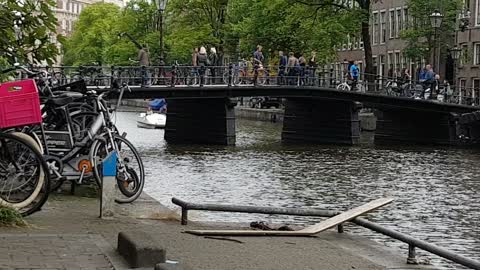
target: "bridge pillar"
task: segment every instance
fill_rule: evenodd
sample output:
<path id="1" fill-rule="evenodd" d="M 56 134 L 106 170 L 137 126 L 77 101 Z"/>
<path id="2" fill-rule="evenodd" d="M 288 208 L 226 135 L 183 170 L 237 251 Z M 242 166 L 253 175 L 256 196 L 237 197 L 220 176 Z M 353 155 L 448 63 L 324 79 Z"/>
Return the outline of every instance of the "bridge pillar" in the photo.
<path id="1" fill-rule="evenodd" d="M 306 98 L 289 98 L 286 103 L 283 127 L 282 136 L 282 141 L 286 143 L 307 143 L 330 144 L 342 144 L 351 145 L 359 143 L 360 135 L 360 125 L 358 116 L 358 112 L 362 104 L 350 101 L 330 100 L 326 100 Z"/>
<path id="2" fill-rule="evenodd" d="M 235 117 L 234 108 L 235 104 L 228 99 L 220 98 L 203 98 L 201 99 L 168 99 L 167 121 L 165 131 L 165 139 L 168 143 L 179 144 L 191 143 L 225 145 L 235 145 Z"/>
<path id="3" fill-rule="evenodd" d="M 456 121 L 451 113 L 445 112 L 438 112 L 414 110 L 410 108 L 383 108 L 376 111 L 377 121 L 375 136 L 375 144 L 403 144 L 407 143 L 437 145 L 451 145 L 456 144 L 457 138 Z"/>

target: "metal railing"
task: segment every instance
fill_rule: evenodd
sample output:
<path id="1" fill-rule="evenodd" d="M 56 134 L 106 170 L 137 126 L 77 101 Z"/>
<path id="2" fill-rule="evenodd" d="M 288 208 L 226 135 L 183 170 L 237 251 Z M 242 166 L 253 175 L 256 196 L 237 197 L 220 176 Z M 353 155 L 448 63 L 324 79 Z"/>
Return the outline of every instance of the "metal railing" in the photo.
<path id="1" fill-rule="evenodd" d="M 425 98 L 424 94 L 425 84 L 415 81 L 403 81 L 398 77 L 390 77 L 361 73 L 360 78 L 355 87 L 344 71 L 322 67 L 291 67 L 265 66 L 239 63 L 226 66 L 199 66 L 177 65 L 153 66 L 83 66 L 71 67 L 67 66 L 51 67 L 37 67 L 37 69 L 44 69 L 48 71 L 56 83 L 60 85 L 83 79 L 89 87 L 107 88 L 111 86 L 114 78 L 121 83 L 126 83 L 132 86 L 159 86 L 182 87 L 211 85 L 226 86 L 262 86 L 315 87 L 334 88 L 338 90 L 359 91 L 381 95 L 417 98 Z M 440 97 L 437 101 L 463 105 L 480 106 L 480 89 L 462 88 L 446 85 L 439 85 Z M 364 80 L 367 76 L 375 79 L 370 83 Z"/>
<path id="2" fill-rule="evenodd" d="M 480 262 L 471 259 L 425 241 L 417 239 L 406 234 L 395 231 L 373 222 L 367 220 L 363 218 L 357 217 L 350 221 L 355 224 L 408 244 L 408 254 L 407 263 L 413 264 L 417 262 L 415 249 L 418 248 L 472 269 L 480 269 Z M 335 211 L 328 210 L 308 209 L 282 208 L 272 207 L 242 206 L 214 204 L 201 204 L 185 202 L 177 198 L 172 198 L 172 203 L 181 207 L 181 225 L 187 225 L 188 221 L 188 211 L 193 210 L 216 211 L 223 212 L 254 213 L 265 214 L 271 214 L 301 216 L 332 217 L 342 213 Z M 338 225 L 338 232 L 343 234 L 343 225 Z"/>

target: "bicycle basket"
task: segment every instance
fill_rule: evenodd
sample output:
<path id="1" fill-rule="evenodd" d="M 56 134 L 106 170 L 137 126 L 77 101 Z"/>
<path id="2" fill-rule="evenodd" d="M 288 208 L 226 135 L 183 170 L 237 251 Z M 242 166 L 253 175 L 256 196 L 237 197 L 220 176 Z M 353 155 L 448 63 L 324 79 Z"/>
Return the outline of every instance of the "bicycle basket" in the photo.
<path id="1" fill-rule="evenodd" d="M 0 128 L 7 128 L 34 124 L 38 124 L 42 122 L 42 117 L 37 86 L 34 80 L 28 79 L 30 80 L 25 80 L 13 82 L 8 82 L 0 84 Z"/>

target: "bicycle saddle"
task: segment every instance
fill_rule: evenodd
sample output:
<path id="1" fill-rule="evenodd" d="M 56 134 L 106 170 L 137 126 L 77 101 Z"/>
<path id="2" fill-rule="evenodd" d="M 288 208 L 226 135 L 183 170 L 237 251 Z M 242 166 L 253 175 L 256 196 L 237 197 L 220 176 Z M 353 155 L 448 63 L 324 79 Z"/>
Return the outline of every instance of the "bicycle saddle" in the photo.
<path id="1" fill-rule="evenodd" d="M 82 93 L 66 91 L 56 91 L 55 93 L 54 91 L 55 97 L 56 98 L 64 98 L 68 97 L 74 99 L 79 99 L 84 97 L 84 95 Z"/>
<path id="2" fill-rule="evenodd" d="M 50 102 L 56 106 L 63 106 L 68 104 L 72 102 L 73 102 L 74 98 L 72 97 L 66 96 L 64 97 L 54 97 L 49 100 Z"/>

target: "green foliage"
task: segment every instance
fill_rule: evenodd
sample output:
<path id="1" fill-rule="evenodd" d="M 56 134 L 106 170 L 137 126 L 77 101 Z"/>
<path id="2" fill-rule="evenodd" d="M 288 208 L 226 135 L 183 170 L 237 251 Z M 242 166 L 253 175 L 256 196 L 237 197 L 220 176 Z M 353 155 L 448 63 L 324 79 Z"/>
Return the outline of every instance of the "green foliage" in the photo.
<path id="1" fill-rule="evenodd" d="M 46 60 L 50 65 L 59 52 L 53 40 L 63 41 L 63 37 L 54 34 L 56 31 L 57 21 L 51 8 L 55 6 L 55 1 L 51 0 L 45 0 L 41 1 L 35 0 L 25 0 L 21 1 L 13 0 L 4 0 L 0 2 L 0 54 L 9 61 L 10 64 L 14 64 L 16 56 L 19 62 L 26 63 L 39 63 Z M 20 29 L 16 34 L 14 27 L 14 22 L 18 20 L 23 17 Z"/>
<path id="2" fill-rule="evenodd" d="M 115 29 L 117 25 L 117 21 L 120 16 L 120 9 L 114 4 L 104 3 L 100 3 L 89 6 L 81 13 L 79 18 L 74 27 L 75 31 L 66 44 L 65 49 L 64 63 L 68 65 L 93 64 L 93 63 L 102 64 L 108 63 L 107 59 L 107 55 L 111 46 L 116 38 L 115 35 Z"/>
<path id="3" fill-rule="evenodd" d="M 231 7 L 230 19 L 232 31 L 238 39 L 239 47 L 241 56 L 250 56 L 258 43 L 272 52 L 280 50 L 287 51 L 292 51 L 297 53 L 315 50 L 320 59 L 327 61 L 335 55 L 334 48 L 346 39 L 348 34 L 358 33 L 359 24 L 355 17 L 356 10 L 340 10 L 332 6 L 326 6 L 321 9 L 317 9 L 300 4 L 294 4 L 287 0 L 272 0 L 268 1 L 256 0 L 241 0 Z"/>
<path id="4" fill-rule="evenodd" d="M 0 206 L 0 226 L 8 226 L 23 227 L 27 225 L 20 213 L 16 210 L 15 209 L 3 206 Z"/>
<path id="5" fill-rule="evenodd" d="M 171 63 L 176 60 L 183 63 L 190 63 L 193 48 L 202 46 L 209 47 L 216 47 L 218 52 L 230 55 L 233 59 L 251 57 L 256 45 L 261 45 L 265 48 L 264 53 L 268 56 L 279 50 L 309 53 L 311 50 L 315 50 L 320 60 L 327 62 L 335 56 L 334 48 L 342 43 L 348 35 L 358 35 L 360 24 L 358 18 L 363 16 L 361 10 L 357 8 L 342 9 L 332 6 L 327 6 L 317 9 L 287 0 L 169 0 L 164 19 L 166 62 Z M 109 65 L 127 65 L 132 64 L 129 59 L 136 59 L 138 48 L 126 37 L 118 38 L 119 33 L 129 33 L 136 41 L 149 47 L 151 62 L 157 62 L 160 49 L 159 13 L 153 1 L 141 0 L 131 0 L 125 9 L 121 10 L 110 4 L 98 3 L 86 8 L 75 25 L 73 35 L 66 44 L 65 64 L 70 65 L 90 64 L 94 62 Z"/>
<path id="6" fill-rule="evenodd" d="M 409 28 L 401 32 L 401 37 L 408 42 L 408 45 L 404 52 L 407 57 L 420 60 L 419 58 L 429 59 L 433 49 L 439 45 L 443 51 L 447 48 L 453 39 L 453 35 L 455 28 L 457 14 L 462 6 L 462 0 L 408 0 L 409 12 L 413 19 L 409 24 Z M 430 16 L 434 10 L 437 10 L 444 15 L 441 27 L 436 32 L 431 25 Z M 435 34 L 437 35 L 435 39 Z"/>
<path id="7" fill-rule="evenodd" d="M 119 34 L 123 33 L 127 33 L 140 44 L 147 44 L 151 53 L 151 61 L 157 58 L 159 50 L 158 13 L 155 5 L 149 1 L 143 0 L 132 0 L 122 11 L 118 6 L 108 3 L 97 3 L 89 6 L 83 10 L 78 20 L 75 24 L 73 35 L 66 41 L 64 60 L 64 65 L 90 65 L 94 64 L 109 65 L 132 65 L 131 59 L 137 61 L 138 49 L 134 43 L 124 35 L 120 38 Z"/>

